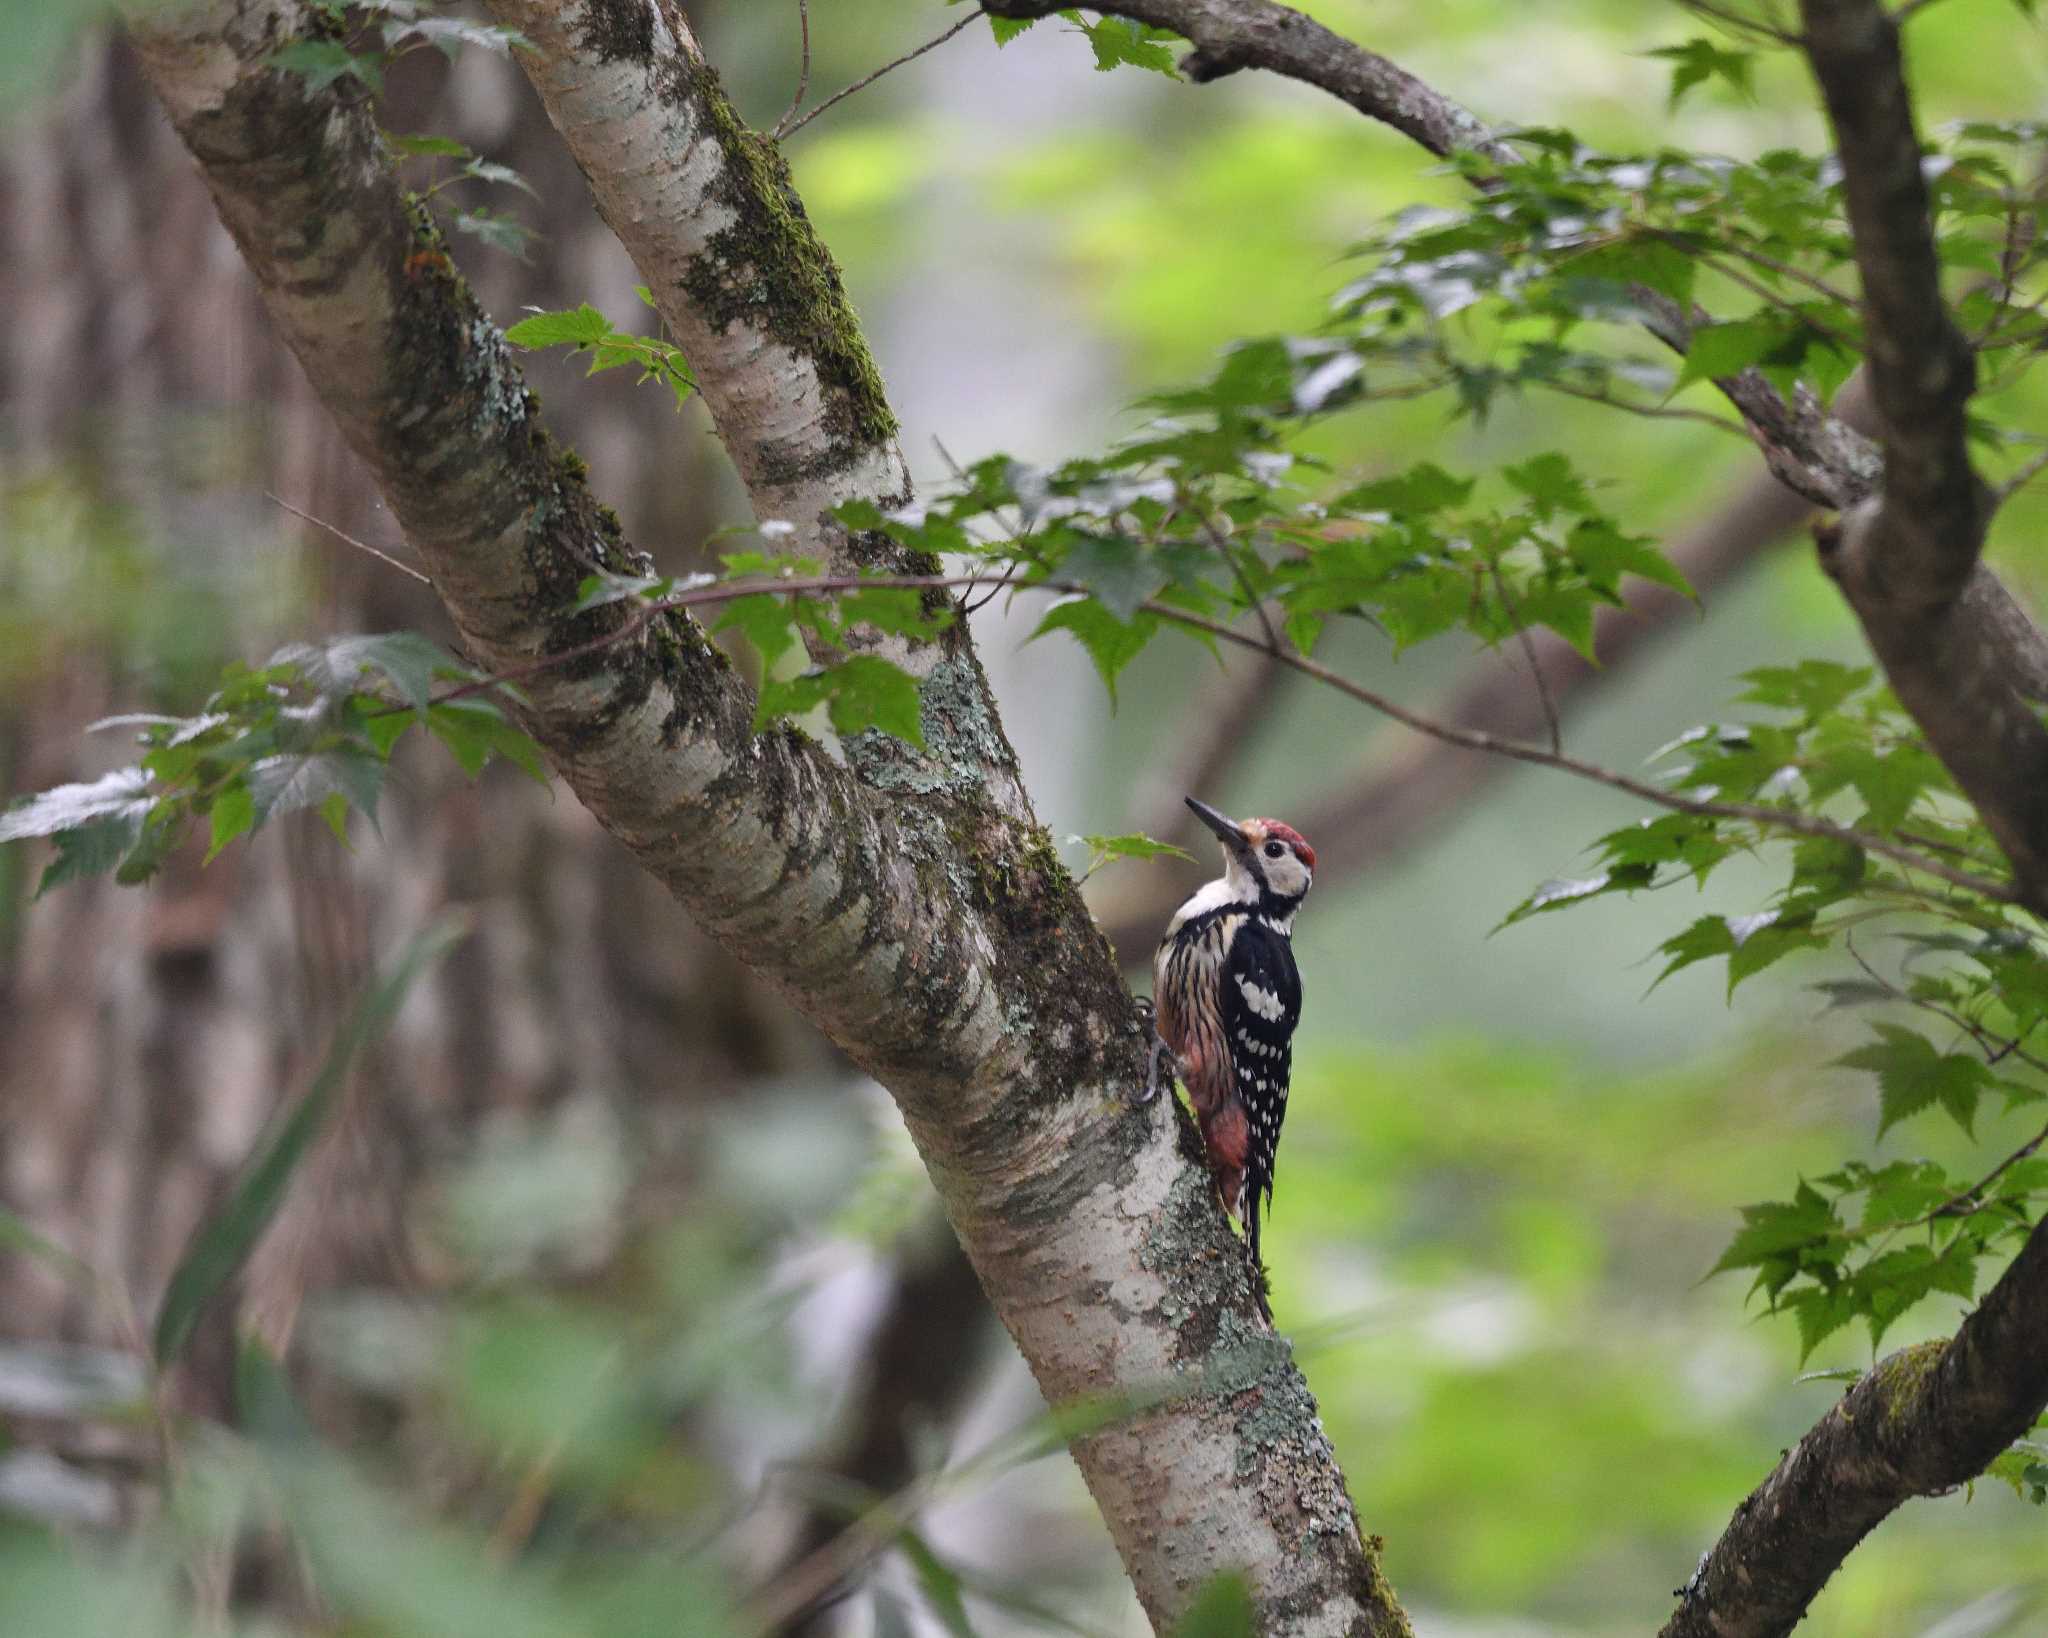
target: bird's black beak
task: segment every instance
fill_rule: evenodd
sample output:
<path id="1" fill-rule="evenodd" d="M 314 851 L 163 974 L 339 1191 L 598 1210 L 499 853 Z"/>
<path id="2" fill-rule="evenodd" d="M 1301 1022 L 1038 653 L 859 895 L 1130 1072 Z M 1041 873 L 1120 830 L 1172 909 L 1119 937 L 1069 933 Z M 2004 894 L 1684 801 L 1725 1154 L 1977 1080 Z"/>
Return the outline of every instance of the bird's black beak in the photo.
<path id="1" fill-rule="evenodd" d="M 1241 853 L 1246 849 L 1246 841 L 1237 823 L 1212 807 L 1192 797 L 1186 797 L 1185 801 L 1188 808 L 1212 830 L 1228 849 Z"/>

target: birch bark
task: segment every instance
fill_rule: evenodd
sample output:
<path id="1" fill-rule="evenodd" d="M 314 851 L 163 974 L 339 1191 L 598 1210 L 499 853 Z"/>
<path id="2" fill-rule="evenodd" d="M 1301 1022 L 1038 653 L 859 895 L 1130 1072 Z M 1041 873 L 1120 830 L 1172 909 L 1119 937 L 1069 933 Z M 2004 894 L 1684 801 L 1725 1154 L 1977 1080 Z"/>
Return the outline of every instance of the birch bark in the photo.
<path id="1" fill-rule="evenodd" d="M 1033 817 L 963 627 L 924 653 L 926 754 L 855 743 L 843 763 L 790 727 L 756 735 L 749 691 L 699 629 L 679 616 L 528 684 L 528 725 L 587 808 L 713 933 L 778 988 L 894 1094 L 989 1297 L 1053 1402 L 1104 1394 L 1139 1408 L 1074 1449 L 1149 1616 L 1166 1626 L 1217 1570 L 1248 1573 L 1264 1633 L 1406 1632 L 1286 1344 L 1263 1325 L 1183 1119 L 1128 1099 L 1142 1071 L 1140 1036 L 1111 954 Z M 367 108 L 269 67 L 270 54 L 314 25 L 290 0 L 222 0 L 135 30 L 147 73 L 195 158 L 284 338 L 379 487 L 480 665 L 504 670 L 586 642 L 627 617 L 618 607 L 571 613 L 584 576 L 641 562 L 542 423 L 498 332 L 476 305 L 428 218 L 397 189 Z M 667 201 L 704 239 L 638 244 L 650 286 L 680 295 L 673 320 L 763 515 L 783 515 L 856 562 L 874 543 L 831 540 L 816 519 L 825 504 L 897 484 L 892 421 L 836 280 L 771 152 L 738 127 L 679 23 L 640 0 L 606 0 L 536 18 L 536 83 L 587 96 L 606 141 L 583 159 L 602 200 L 635 174 L 691 190 Z M 748 280 L 786 280 L 769 320 Z M 671 100 L 631 111 L 616 99 L 665 84 Z M 761 220 L 782 238 L 717 239 Z"/>

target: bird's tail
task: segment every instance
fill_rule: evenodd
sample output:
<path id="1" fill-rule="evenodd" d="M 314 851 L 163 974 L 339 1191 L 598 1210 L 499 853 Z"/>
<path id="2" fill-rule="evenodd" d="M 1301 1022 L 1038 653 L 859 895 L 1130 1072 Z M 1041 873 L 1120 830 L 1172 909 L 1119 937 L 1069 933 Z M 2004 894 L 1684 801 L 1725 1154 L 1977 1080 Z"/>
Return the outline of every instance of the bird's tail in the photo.
<path id="1" fill-rule="evenodd" d="M 1249 1272 L 1254 1295 L 1261 1312 L 1270 1323 L 1272 1317 L 1268 1279 L 1260 1249 L 1260 1209 L 1267 1190 L 1255 1172 L 1246 1179 L 1245 1221 L 1247 1230 L 1246 1243 L 1250 1266 Z"/>

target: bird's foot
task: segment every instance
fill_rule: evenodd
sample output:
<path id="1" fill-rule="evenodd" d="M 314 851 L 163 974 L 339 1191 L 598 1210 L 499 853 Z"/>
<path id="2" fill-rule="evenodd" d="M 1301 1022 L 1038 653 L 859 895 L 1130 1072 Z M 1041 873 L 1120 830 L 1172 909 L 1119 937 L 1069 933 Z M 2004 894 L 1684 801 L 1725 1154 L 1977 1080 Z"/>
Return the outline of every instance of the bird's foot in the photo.
<path id="1" fill-rule="evenodd" d="M 1140 1106 L 1148 1104 L 1156 1098 L 1162 1087 L 1182 1075 L 1182 1067 L 1177 1056 L 1157 1032 L 1154 1005 L 1150 998 L 1140 998 L 1138 1004 L 1143 1025 L 1150 1039 L 1148 1052 L 1146 1082 L 1135 1100 Z M 1163 1081 L 1160 1073 L 1162 1061 L 1169 1071 Z"/>
<path id="2" fill-rule="evenodd" d="M 1259 1253 L 1248 1244 L 1245 1248 L 1248 1282 L 1261 1315 L 1270 1326 L 1274 1321 L 1270 1298 L 1270 1280 Z"/>

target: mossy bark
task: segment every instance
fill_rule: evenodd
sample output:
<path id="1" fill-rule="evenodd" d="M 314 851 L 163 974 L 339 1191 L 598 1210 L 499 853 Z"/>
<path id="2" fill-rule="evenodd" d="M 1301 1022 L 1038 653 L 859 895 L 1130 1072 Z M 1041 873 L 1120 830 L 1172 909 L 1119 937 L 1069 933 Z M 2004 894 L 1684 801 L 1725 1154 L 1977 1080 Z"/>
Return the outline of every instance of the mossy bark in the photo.
<path id="1" fill-rule="evenodd" d="M 1775 1638 L 1791 1631 L 1843 1559 L 1882 1520 L 1911 1497 L 1938 1495 L 1971 1480 L 2032 1426 L 2048 1403 L 2048 1223 L 2036 1227 L 2019 1256 L 1951 1339 L 1926 1341 L 1887 1356 L 1856 1382 L 1744 1502 L 1684 1589 L 1660 1638 Z"/>
<path id="2" fill-rule="evenodd" d="M 750 691 L 693 624 L 679 617 L 525 683 L 527 723 L 588 809 L 724 943 L 778 988 L 895 1095 L 984 1286 L 1052 1401 L 1107 1397 L 1131 1413 L 1075 1450 L 1150 1616 L 1169 1626 L 1209 1575 L 1228 1567 L 1253 1578 L 1263 1633 L 1406 1633 L 1359 1528 L 1305 1382 L 1258 1315 L 1239 1248 L 1192 1157 L 1192 1131 L 1170 1099 L 1134 1106 L 1143 1042 L 1113 959 L 1034 817 L 964 627 L 905 657 L 928 679 L 925 753 L 857 736 L 840 762 L 794 729 L 754 732 Z M 366 463 L 481 666 L 505 670 L 585 642 L 625 617 L 616 607 L 573 613 L 580 578 L 640 561 L 570 455 L 550 439 L 507 351 L 431 228 L 395 186 L 368 108 L 266 66 L 277 45 L 312 26 L 307 11 L 283 0 L 224 0 L 194 15 L 137 26 L 142 56 L 289 344 L 351 445 Z M 629 169 L 688 191 L 676 204 L 697 240 L 645 241 L 615 192 L 609 210 L 655 291 L 682 293 L 673 322 L 763 515 L 786 515 L 848 561 L 874 549 L 819 522 L 833 501 L 909 493 L 871 360 L 777 159 L 737 125 L 672 10 L 633 0 L 562 8 L 501 6 L 536 42 L 535 81 L 599 139 L 577 152 L 602 201 Z M 765 280 L 756 257 L 792 259 Z"/>

